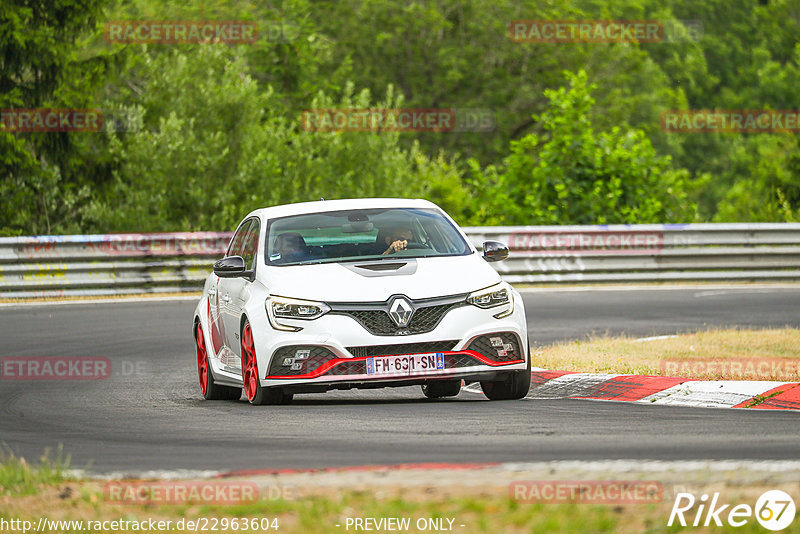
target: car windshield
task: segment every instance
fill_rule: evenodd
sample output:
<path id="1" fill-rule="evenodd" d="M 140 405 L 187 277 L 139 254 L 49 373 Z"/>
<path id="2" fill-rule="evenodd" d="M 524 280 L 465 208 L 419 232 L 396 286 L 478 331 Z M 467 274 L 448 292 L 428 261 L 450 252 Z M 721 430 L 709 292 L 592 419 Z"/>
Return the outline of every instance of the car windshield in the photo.
<path id="1" fill-rule="evenodd" d="M 290 265 L 397 258 L 407 258 L 464 255 L 470 253 L 469 246 L 452 224 L 442 213 L 434 209 L 388 208 L 384 209 L 363 209 L 328 212 L 290 216 L 271 220 L 268 226 L 266 248 L 266 263 L 272 265 Z"/>

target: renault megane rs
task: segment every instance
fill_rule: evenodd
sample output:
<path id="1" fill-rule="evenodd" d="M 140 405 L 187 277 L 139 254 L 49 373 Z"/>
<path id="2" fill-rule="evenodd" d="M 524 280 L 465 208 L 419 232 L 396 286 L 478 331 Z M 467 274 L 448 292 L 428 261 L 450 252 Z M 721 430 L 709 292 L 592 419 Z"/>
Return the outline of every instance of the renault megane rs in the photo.
<path id="1" fill-rule="evenodd" d="M 437 206 L 425 200 L 386 199 L 363 199 L 310 202 L 264 208 L 250 213 L 236 229 L 224 258 L 216 262 L 194 314 L 193 324 L 201 394 L 207 399 L 238 399 L 243 391 L 251 404 L 285 404 L 296 394 L 341 389 L 420 385 L 425 396 L 433 398 L 457 396 L 463 383 L 479 382 L 487 398 L 497 400 L 522 398 L 529 392 L 531 367 L 525 315 L 520 293 L 502 280 L 488 262 L 506 259 L 509 250 L 503 244 L 487 240 L 480 255 L 454 221 Z"/>

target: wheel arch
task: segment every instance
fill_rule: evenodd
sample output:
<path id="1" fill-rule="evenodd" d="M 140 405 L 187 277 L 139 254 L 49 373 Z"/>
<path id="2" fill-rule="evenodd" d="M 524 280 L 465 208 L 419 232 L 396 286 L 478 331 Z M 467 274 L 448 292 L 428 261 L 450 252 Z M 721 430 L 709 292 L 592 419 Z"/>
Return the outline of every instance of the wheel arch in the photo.
<path id="1" fill-rule="evenodd" d="M 249 321 L 249 319 L 246 313 L 247 312 L 243 312 L 240 318 L 239 333 L 241 337 L 241 335 L 243 331 L 245 323 Z"/>

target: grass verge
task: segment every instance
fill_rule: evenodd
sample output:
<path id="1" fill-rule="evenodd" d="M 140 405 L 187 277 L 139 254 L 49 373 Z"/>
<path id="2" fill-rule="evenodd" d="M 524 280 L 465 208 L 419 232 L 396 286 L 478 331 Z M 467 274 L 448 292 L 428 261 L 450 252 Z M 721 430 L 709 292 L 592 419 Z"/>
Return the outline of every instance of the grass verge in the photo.
<path id="1" fill-rule="evenodd" d="M 615 337 L 606 336 L 552 345 L 533 352 L 533 365 L 547 369 L 586 372 L 671 376 L 710 380 L 763 380 L 800 381 L 800 329 L 784 328 L 780 329 L 733 329 L 700 331 L 695 333 L 649 339 L 635 338 L 627 336 Z"/>
<path id="2" fill-rule="evenodd" d="M 4 445 L 0 451 L 0 496 L 13 495 L 34 495 L 41 487 L 61 483 L 68 479 L 65 473 L 69 467 L 69 458 L 64 459 L 60 447 L 53 459 L 48 452 L 40 459 L 38 464 L 30 464 L 23 458 L 16 456 Z"/>
<path id="3" fill-rule="evenodd" d="M 531 472 L 472 471 L 455 473 L 433 471 L 414 474 L 415 480 L 407 479 L 408 474 L 374 473 L 371 487 L 364 487 L 363 473 L 293 475 L 310 479 L 300 488 L 273 498 L 262 489 L 292 486 L 292 475 L 269 476 L 252 479 L 207 479 L 203 481 L 107 481 L 71 479 L 64 474 L 65 461 L 44 459 L 36 465 L 6 454 L 0 467 L 4 491 L 0 496 L 0 520 L 11 526 L 3 530 L 22 533 L 26 521 L 28 532 L 238 532 L 321 533 L 376 532 L 541 533 L 651 533 L 697 531 L 697 529 L 666 526 L 678 490 L 696 495 L 719 492 L 725 503 L 753 505 L 766 490 L 780 489 L 797 496 L 800 488 L 796 475 L 750 472 L 739 475 L 705 471 L 669 472 L 596 472 L 597 480 L 661 480 L 664 498 L 641 504 L 530 503 L 514 500 L 508 489 L 511 480 L 577 480 L 569 467 L 557 472 L 554 466 Z M 201 502 L 148 499 L 131 504 L 110 496 L 109 485 L 121 484 L 162 486 L 200 483 L 211 486 L 238 483 L 259 486 L 258 499 L 236 504 L 215 504 L 213 498 Z M 406 529 L 355 528 L 352 519 L 375 520 L 394 518 L 408 521 Z M 748 533 L 765 531 L 752 517 L 744 527 L 711 528 L 702 531 Z M 703 511 L 697 504 L 686 515 L 689 522 Z M 456 485 L 438 485 L 445 478 Z M 254 520 L 257 527 L 241 528 Z M 149 525 L 160 523 L 166 526 L 156 529 Z M 474 483 L 459 483 L 465 476 Z M 398 477 L 386 485 L 386 477 Z M 164 495 L 155 491 L 147 496 Z M 784 532 L 798 531 L 794 526 Z"/>
<path id="4" fill-rule="evenodd" d="M 561 503 L 555 504 L 518 502 L 501 490 L 489 495 L 426 495 L 422 488 L 400 490 L 398 495 L 383 497 L 369 491 L 341 490 L 335 495 L 315 495 L 289 500 L 263 500 L 235 505 L 214 505 L 193 503 L 128 505 L 107 501 L 96 481 L 69 481 L 60 483 L 42 483 L 33 495 L 6 495 L 0 498 L 0 518 L 24 521 L 36 526 L 44 516 L 48 520 L 39 532 L 155 532 L 143 526 L 132 527 L 133 523 L 144 525 L 150 520 L 168 525 L 162 532 L 218 532 L 275 532 L 289 534 L 314 532 L 329 533 L 363 532 L 367 529 L 357 529 L 347 520 L 392 518 L 407 519 L 410 529 L 368 529 L 372 531 L 488 533 L 649 533 L 678 532 L 684 529 L 666 526 L 673 500 L 666 497 L 663 502 L 644 504 L 589 504 Z M 713 529 L 714 532 L 764 532 L 752 519 L 744 528 Z M 759 493 L 736 489 L 735 502 L 754 502 Z M 260 526 L 255 529 L 241 529 L 243 520 L 257 521 Z M 192 527 L 189 520 L 203 526 Z"/>

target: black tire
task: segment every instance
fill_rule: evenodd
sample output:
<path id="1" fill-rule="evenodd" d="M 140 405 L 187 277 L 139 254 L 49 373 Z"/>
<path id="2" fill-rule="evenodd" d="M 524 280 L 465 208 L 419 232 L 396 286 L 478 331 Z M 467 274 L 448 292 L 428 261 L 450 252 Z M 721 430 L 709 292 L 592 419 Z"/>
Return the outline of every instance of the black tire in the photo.
<path id="1" fill-rule="evenodd" d="M 209 397 L 206 397 L 207 400 L 240 400 L 242 393 L 242 389 L 230 386 L 224 386 L 214 383 L 214 388 L 217 392 L 213 398 Z M 210 382 L 213 381 L 213 374 L 210 377 Z"/>
<path id="2" fill-rule="evenodd" d="M 422 393 L 428 398 L 432 399 L 457 396 L 461 389 L 461 380 L 450 380 L 446 381 L 437 381 L 426 383 L 421 385 Z"/>
<path id="3" fill-rule="evenodd" d="M 253 400 L 250 400 L 250 404 L 255 405 L 290 405 L 293 399 L 293 394 L 285 393 L 282 388 L 277 387 L 265 388 L 259 385 L 257 391 L 256 395 Z"/>
<path id="4" fill-rule="evenodd" d="M 529 393 L 531 382 L 531 371 L 530 348 L 529 346 L 527 368 L 523 371 L 511 371 L 504 380 L 481 382 L 481 387 L 484 393 L 489 400 L 514 400 L 523 398 Z"/>
<path id="5" fill-rule="evenodd" d="M 201 389 L 201 393 L 206 400 L 237 400 L 241 397 L 242 389 L 234 387 L 220 385 L 215 382 L 212 368 L 208 359 L 202 326 L 198 324 L 195 330 L 195 336 L 198 361 L 198 368 L 200 373 Z M 205 368 L 205 375 L 200 371 L 201 363 L 201 358 Z"/>

